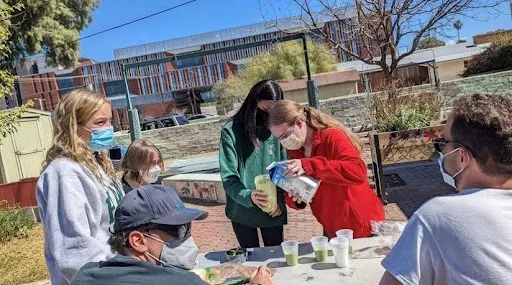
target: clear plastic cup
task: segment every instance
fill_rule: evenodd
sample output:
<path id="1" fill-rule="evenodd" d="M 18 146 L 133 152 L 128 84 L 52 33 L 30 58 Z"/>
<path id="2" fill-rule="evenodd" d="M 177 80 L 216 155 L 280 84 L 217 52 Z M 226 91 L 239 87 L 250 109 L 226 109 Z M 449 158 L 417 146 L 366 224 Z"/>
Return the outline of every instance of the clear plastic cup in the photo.
<path id="1" fill-rule="evenodd" d="M 281 244 L 285 259 L 288 266 L 294 266 L 298 265 L 298 247 L 299 243 L 296 241 L 286 241 Z"/>
<path id="2" fill-rule="evenodd" d="M 349 240 L 345 237 L 337 237 L 330 240 L 330 244 L 333 251 L 336 264 L 338 268 L 342 268 L 350 266 L 349 265 Z"/>
<path id="3" fill-rule="evenodd" d="M 339 237 L 344 237 L 348 239 L 349 241 L 349 253 L 351 256 L 354 252 L 352 244 L 353 242 L 353 230 L 349 229 L 341 229 L 336 232 L 336 236 Z"/>
<path id="4" fill-rule="evenodd" d="M 319 236 L 311 239 L 311 243 L 314 251 L 315 253 L 316 260 L 319 262 L 323 262 L 327 261 L 328 255 L 328 238 L 323 236 Z"/>

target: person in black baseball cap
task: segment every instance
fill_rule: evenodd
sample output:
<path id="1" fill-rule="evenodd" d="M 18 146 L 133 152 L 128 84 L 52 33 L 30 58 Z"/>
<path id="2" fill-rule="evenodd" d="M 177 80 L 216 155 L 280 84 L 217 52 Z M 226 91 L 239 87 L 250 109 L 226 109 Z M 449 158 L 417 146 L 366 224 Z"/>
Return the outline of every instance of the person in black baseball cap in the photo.
<path id="1" fill-rule="evenodd" d="M 198 251 L 197 247 L 191 235 L 191 222 L 195 220 L 203 220 L 207 218 L 208 213 L 197 209 L 187 208 L 172 188 L 158 185 L 147 185 L 127 193 L 115 212 L 115 221 L 111 230 L 113 235 L 108 242 L 113 252 L 119 254 L 108 261 L 90 263 L 84 266 L 78 273 L 71 284 L 92 284 L 96 285 L 119 284 L 206 284 L 198 275 L 186 271 L 193 268 Z"/>

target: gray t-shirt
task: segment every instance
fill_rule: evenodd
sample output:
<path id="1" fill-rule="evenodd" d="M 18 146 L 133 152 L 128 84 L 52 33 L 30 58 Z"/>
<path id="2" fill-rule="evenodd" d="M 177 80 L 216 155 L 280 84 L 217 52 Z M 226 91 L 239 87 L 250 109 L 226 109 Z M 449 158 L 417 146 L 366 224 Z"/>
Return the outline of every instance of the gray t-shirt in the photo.
<path id="1" fill-rule="evenodd" d="M 426 203 L 413 215 L 396 245 L 389 254 L 382 262 L 383 267 L 392 275 L 404 284 L 433 284 L 437 285 L 454 284 L 475 285 L 512 284 L 512 191 L 491 189 L 471 189 L 453 195 L 435 198 Z"/>

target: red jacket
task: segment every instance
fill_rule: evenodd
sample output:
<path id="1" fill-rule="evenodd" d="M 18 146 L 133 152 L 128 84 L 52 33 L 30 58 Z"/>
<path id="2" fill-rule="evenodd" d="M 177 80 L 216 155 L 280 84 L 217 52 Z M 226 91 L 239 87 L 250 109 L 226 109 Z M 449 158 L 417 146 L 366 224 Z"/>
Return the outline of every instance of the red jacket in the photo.
<path id="1" fill-rule="evenodd" d="M 322 181 L 310 205 L 313 214 L 322 225 L 330 238 L 335 237 L 337 229 L 352 229 L 354 233 L 354 238 L 367 237 L 371 235 L 370 220 L 384 221 L 385 215 L 382 203 L 370 187 L 367 176 L 367 167 L 357 150 L 351 143 L 348 137 L 341 130 L 330 128 L 314 133 L 312 149 L 310 158 L 306 158 L 303 153 L 304 149 L 296 151 L 288 151 L 289 159 L 301 159 L 302 165 L 306 175 L 317 178 Z M 304 208 L 294 202 L 286 195 L 286 202 L 288 206 L 295 209 Z"/>

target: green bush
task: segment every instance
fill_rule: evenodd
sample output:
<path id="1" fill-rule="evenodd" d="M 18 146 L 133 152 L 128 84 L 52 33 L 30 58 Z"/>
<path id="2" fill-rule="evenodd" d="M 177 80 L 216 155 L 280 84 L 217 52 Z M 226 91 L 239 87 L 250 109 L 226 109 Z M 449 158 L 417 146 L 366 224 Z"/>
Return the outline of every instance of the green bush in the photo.
<path id="1" fill-rule="evenodd" d="M 410 87 L 406 81 L 400 80 L 394 80 L 382 86 L 382 92 L 375 94 L 369 108 L 373 113 L 372 115 L 376 123 L 377 132 L 386 132 L 401 131 L 422 128 L 430 125 L 432 121 L 438 118 L 441 105 L 438 98 L 438 89 L 426 90 L 417 93 Z"/>
<path id="2" fill-rule="evenodd" d="M 32 216 L 28 212 L 24 211 L 18 206 L 5 206 L 0 200 L 0 243 L 4 243 L 7 242 L 13 238 L 23 238 L 28 236 L 28 233 L 36 224 Z"/>
<path id="3" fill-rule="evenodd" d="M 503 38 L 491 44 L 491 46 L 481 53 L 475 56 L 470 60 L 469 64 L 462 74 L 463 77 L 496 71 L 507 70 L 512 69 L 512 37 L 510 38 Z"/>
<path id="4" fill-rule="evenodd" d="M 395 116 L 382 119 L 378 124 L 379 131 L 386 132 L 415 129 L 421 128 L 429 126 L 432 120 L 437 116 L 438 110 L 434 106 L 427 104 L 413 104 L 408 106 L 402 106 Z"/>

